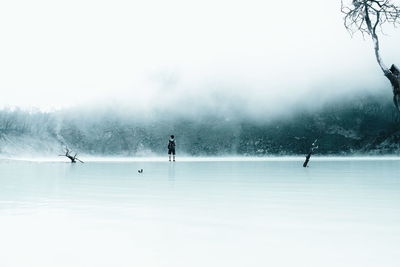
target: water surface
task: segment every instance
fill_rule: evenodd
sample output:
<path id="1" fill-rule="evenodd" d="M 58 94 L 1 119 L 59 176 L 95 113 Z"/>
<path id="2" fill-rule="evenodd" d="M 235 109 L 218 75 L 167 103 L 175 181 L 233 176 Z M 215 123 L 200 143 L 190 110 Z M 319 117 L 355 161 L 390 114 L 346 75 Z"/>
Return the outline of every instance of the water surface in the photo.
<path id="1" fill-rule="evenodd" d="M 361 266 L 400 266 L 400 160 L 351 160 L 311 161 L 310 168 L 301 168 L 302 162 L 297 160 L 237 161 L 189 161 L 172 163 L 166 162 L 88 162 L 84 164 L 51 162 L 0 161 L 0 267 L 28 267 L 152 266 L 185 267 L 202 266 L 305 266 Z M 144 168 L 143 175 L 136 171 Z"/>

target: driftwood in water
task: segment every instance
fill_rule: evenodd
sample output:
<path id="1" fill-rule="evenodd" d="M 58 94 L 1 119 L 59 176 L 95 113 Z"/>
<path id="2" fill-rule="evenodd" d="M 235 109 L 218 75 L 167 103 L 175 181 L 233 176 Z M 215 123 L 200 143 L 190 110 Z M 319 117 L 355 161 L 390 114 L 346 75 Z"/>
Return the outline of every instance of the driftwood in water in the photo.
<path id="1" fill-rule="evenodd" d="M 71 150 L 69 150 L 66 146 L 65 150 L 65 152 L 66 150 L 65 155 L 58 155 L 60 156 L 64 156 L 70 159 L 71 161 L 71 163 L 76 163 L 76 161 L 78 161 L 82 163 L 84 163 L 84 162 L 77 158 L 77 154 L 76 152 L 74 156 L 71 156 L 70 154 Z"/>
<path id="2" fill-rule="evenodd" d="M 308 152 L 310 153 L 306 155 L 306 159 L 304 163 L 303 162 L 303 167 L 307 167 L 309 161 L 312 154 L 312 152 Z"/>
<path id="3" fill-rule="evenodd" d="M 316 139 L 312 144 L 312 146 L 309 153 L 306 155 L 306 159 L 304 163 L 303 162 L 303 167 L 307 167 L 312 154 L 314 153 L 314 151 L 319 147 L 316 144 L 316 143 L 318 139 Z"/>

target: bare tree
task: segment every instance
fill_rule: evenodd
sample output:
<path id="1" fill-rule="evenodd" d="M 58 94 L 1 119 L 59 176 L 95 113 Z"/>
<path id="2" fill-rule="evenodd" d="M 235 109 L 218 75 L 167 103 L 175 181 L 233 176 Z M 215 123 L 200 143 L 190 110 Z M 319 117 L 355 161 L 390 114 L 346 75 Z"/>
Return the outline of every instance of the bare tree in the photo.
<path id="1" fill-rule="evenodd" d="M 70 159 L 71 161 L 71 163 L 76 163 L 76 161 L 78 161 L 82 163 L 84 163 L 84 162 L 77 158 L 77 154 L 76 152 L 74 156 L 71 156 L 70 153 L 72 151 L 68 149 L 68 147 L 65 147 L 65 155 L 58 155 L 60 156 L 64 156 Z"/>
<path id="2" fill-rule="evenodd" d="M 395 27 L 400 24 L 400 7 L 395 4 L 393 0 L 351 0 L 352 4 L 344 4 L 343 0 L 342 1 L 341 11 L 344 15 L 344 26 L 352 35 L 359 31 L 363 36 L 367 35 L 371 36 L 374 46 L 376 59 L 381 69 L 391 84 L 393 89 L 393 98 L 394 104 L 400 112 L 399 101 L 400 103 L 400 70 L 396 65 L 392 64 L 390 68 L 385 65 L 380 54 L 380 48 L 378 32 L 382 32 L 382 26 L 385 24 L 391 24 Z"/>

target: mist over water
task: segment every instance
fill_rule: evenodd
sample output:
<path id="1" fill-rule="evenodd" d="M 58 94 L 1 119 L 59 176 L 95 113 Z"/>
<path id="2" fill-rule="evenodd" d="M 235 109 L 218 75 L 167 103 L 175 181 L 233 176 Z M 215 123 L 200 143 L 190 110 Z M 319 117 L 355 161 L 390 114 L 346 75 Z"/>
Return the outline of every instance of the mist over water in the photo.
<path id="1" fill-rule="evenodd" d="M 172 134 L 176 135 L 178 156 L 274 156 L 303 155 L 308 153 L 312 142 L 318 139 L 319 148 L 317 153 L 321 155 L 396 155 L 400 152 L 399 141 L 400 136 L 399 115 L 385 96 L 370 95 L 354 97 L 346 102 L 340 101 L 328 103 L 319 108 L 296 108 L 296 112 L 287 112 L 279 115 L 259 112 L 255 114 L 239 112 L 235 113 L 232 109 L 224 110 L 214 110 L 208 109 L 193 113 L 179 113 L 163 110 L 148 112 L 126 112 L 130 109 L 106 107 L 92 109 L 86 108 L 80 109 L 76 108 L 47 113 L 41 112 L 29 112 L 17 109 L 0 111 L 0 152 L 3 157 L 55 157 L 63 153 L 65 146 L 86 157 L 139 157 L 150 157 L 166 155 L 168 138 Z"/>

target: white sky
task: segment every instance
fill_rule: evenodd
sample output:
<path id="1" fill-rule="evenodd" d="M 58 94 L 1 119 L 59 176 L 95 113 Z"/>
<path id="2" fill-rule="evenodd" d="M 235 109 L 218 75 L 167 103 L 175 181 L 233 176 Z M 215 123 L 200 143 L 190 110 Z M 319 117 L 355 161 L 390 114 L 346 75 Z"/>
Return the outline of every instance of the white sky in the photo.
<path id="1" fill-rule="evenodd" d="M 0 106 L 38 107 L 44 109 L 51 109 L 81 104 L 126 103 L 145 108 L 152 108 L 176 101 L 177 105 L 189 105 L 193 102 L 227 102 L 231 99 L 240 99 L 255 106 L 282 101 L 289 97 L 294 101 L 306 92 L 323 94 L 340 91 L 372 89 L 391 91 L 375 62 L 371 42 L 359 36 L 351 38 L 343 26 L 339 0 L 295 0 L 279 1 L 257 0 L 168 0 L 125 1 L 77 0 L 66 1 L 44 0 L 14 0 L 0 2 Z M 388 31 L 389 35 L 382 39 L 382 50 L 385 61 L 400 64 L 400 31 Z"/>

